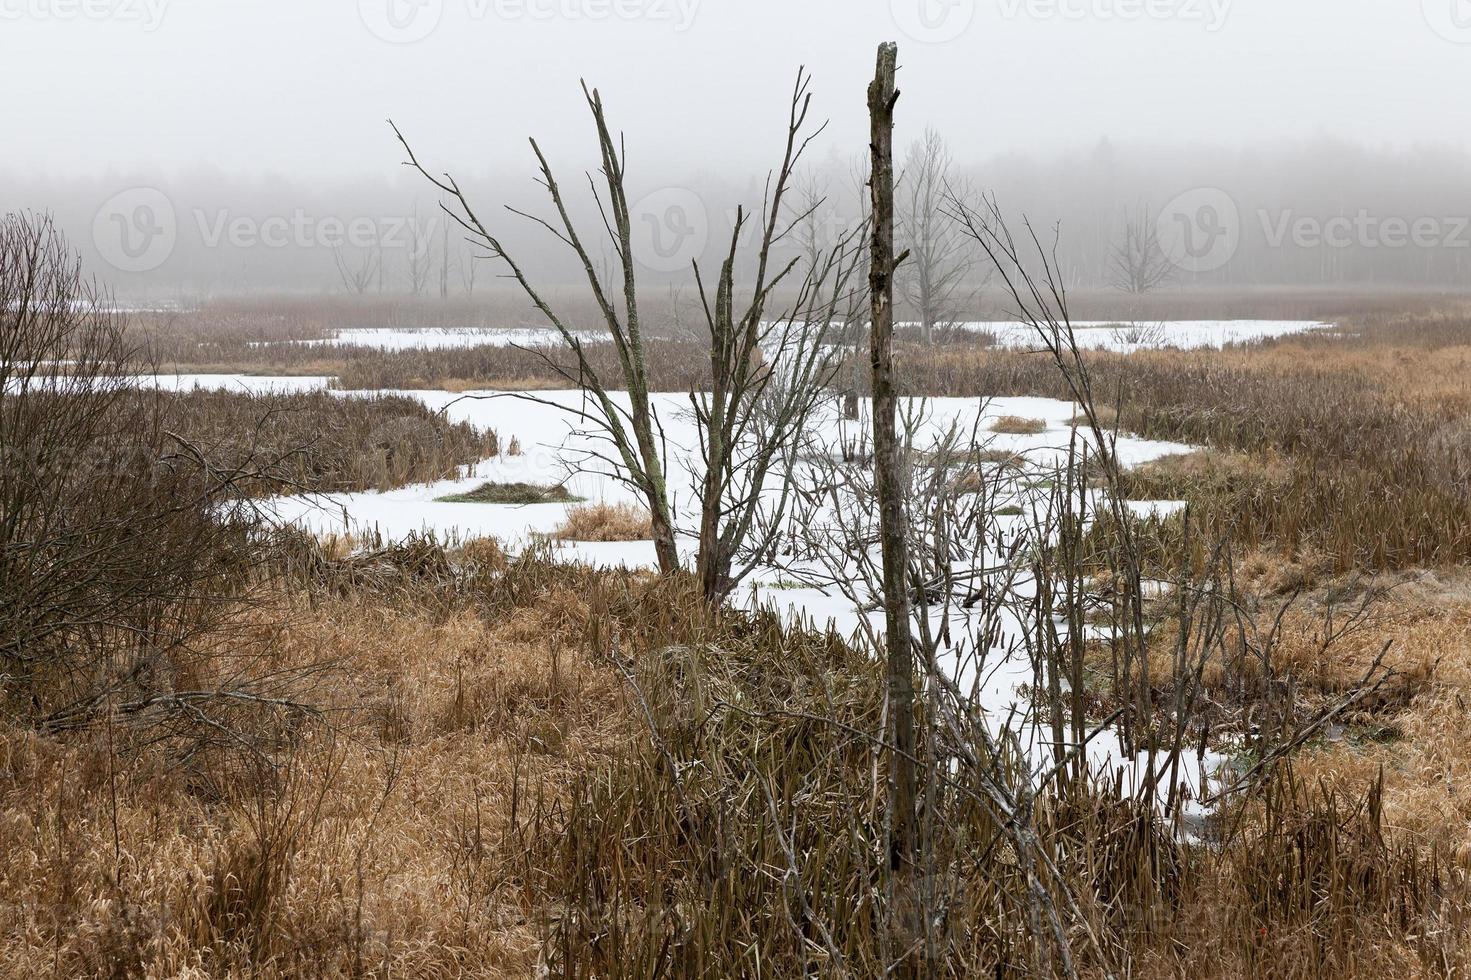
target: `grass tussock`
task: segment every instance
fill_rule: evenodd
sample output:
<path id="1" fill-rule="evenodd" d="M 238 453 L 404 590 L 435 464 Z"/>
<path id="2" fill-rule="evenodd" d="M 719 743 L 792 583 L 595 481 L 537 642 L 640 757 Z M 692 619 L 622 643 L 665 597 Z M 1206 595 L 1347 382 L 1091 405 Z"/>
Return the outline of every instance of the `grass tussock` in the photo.
<path id="1" fill-rule="evenodd" d="M 469 491 L 436 498 L 439 502 L 530 505 L 556 503 L 572 503 L 581 500 L 561 485 L 544 486 L 518 482 L 508 483 L 487 482 Z"/>
<path id="2" fill-rule="evenodd" d="M 1043 420 L 1026 418 L 1018 416 L 1009 415 L 997 418 L 990 427 L 990 431 L 1001 434 L 1026 435 L 1035 435 L 1046 431 L 1049 425 Z"/>
<path id="3" fill-rule="evenodd" d="M 1094 417 L 1098 425 L 1108 433 L 1119 429 L 1119 413 L 1112 407 L 1099 405 L 1094 408 Z M 1093 423 L 1086 413 L 1079 412 L 1070 419 L 1069 425 L 1073 428 L 1089 428 Z"/>
<path id="4" fill-rule="evenodd" d="M 595 505 L 574 507 L 570 509 L 564 522 L 555 532 L 556 538 L 566 541 L 607 542 L 648 540 L 652 538 L 651 518 L 645 510 L 631 505 L 599 503 Z"/>

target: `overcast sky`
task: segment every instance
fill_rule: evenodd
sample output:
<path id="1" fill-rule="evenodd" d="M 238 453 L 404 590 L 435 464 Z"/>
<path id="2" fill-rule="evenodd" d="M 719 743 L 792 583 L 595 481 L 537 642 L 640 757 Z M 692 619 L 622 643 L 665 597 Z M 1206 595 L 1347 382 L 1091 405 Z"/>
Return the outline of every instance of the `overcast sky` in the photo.
<path id="1" fill-rule="evenodd" d="M 1227 145 L 1295 137 L 1338 136 L 1375 146 L 1438 143 L 1465 146 L 1471 118 L 1471 0 L 105 0 L 0 0 L 0 124 L 6 146 L 0 169 L 77 176 L 143 168 L 175 173 L 204 167 L 236 174 L 271 173 L 308 178 L 391 173 L 399 157 L 383 120 L 391 115 L 441 165 L 485 171 L 526 168 L 525 136 L 538 135 L 554 155 L 584 158 L 590 143 L 578 77 L 599 85 L 638 167 L 724 169 L 769 164 L 781 133 L 786 93 L 799 63 L 815 73 L 816 112 L 833 120 L 822 149 L 850 157 L 864 148 L 863 94 L 877 41 L 900 42 L 901 126 L 912 133 L 931 123 L 946 132 L 958 159 L 1091 144 L 1104 135 L 1123 143 L 1206 141 Z"/>

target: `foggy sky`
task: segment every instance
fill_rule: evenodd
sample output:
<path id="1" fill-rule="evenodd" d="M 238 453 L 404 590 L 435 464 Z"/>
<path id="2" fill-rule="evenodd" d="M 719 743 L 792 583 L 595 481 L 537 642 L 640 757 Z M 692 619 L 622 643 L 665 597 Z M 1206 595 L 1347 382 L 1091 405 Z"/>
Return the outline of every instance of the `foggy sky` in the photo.
<path id="1" fill-rule="evenodd" d="M 1373 147 L 1466 146 L 1471 114 L 1471 2 L 1464 0 L 885 0 L 0 0 L 1 170 L 13 177 L 101 176 L 126 171 L 283 175 L 295 179 L 393 176 L 400 157 L 383 120 L 391 116 L 445 168 L 528 174 L 527 135 L 537 135 L 554 158 L 585 166 L 591 145 L 578 77 L 597 85 L 629 140 L 631 169 L 736 173 L 770 165 L 780 137 L 786 96 L 799 63 L 814 72 L 815 113 L 832 121 L 816 152 L 851 157 L 864 147 L 863 95 L 876 41 L 900 41 L 900 142 L 934 124 L 946 134 L 958 160 L 1092 145 L 1102 136 L 1126 144 L 1199 142 L 1230 147 L 1250 142 L 1331 136 Z"/>

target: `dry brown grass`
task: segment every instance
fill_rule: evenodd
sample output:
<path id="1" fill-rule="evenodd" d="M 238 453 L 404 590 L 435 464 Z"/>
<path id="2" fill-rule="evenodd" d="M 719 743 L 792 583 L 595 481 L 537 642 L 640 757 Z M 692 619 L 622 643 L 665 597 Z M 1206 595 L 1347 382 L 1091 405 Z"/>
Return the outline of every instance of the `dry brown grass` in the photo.
<path id="1" fill-rule="evenodd" d="M 1128 355 L 1092 353 L 1085 356 L 1101 401 L 1120 404 L 1117 426 L 1145 437 L 1209 446 L 1222 453 L 1245 454 L 1252 462 L 1187 489 L 1201 519 L 1217 531 L 1230 527 L 1243 550 L 1275 549 L 1291 555 L 1308 549 L 1331 557 L 1333 571 L 1388 570 L 1471 561 L 1471 358 L 1471 317 L 1462 305 L 1436 313 L 1365 316 L 1350 321 L 1342 333 L 1299 337 L 1219 351 L 1149 351 Z M 1073 395 L 1048 361 L 1020 351 L 937 348 L 905 350 L 899 369 L 910 391 L 934 395 L 1033 395 L 1069 399 Z M 1217 493 L 1224 475 L 1230 475 L 1230 494 Z"/>
<path id="2" fill-rule="evenodd" d="M 483 431 L 465 423 L 452 423 L 414 398 L 397 395 L 339 397 L 323 391 L 285 394 L 250 394 L 242 392 L 197 390 L 185 393 L 160 394 L 174 431 L 219 467 L 242 465 L 247 458 L 261 461 L 262 476 L 244 482 L 244 489 L 256 494 L 380 490 L 456 477 L 461 469 L 498 453 L 500 444 L 496 432 Z"/>
<path id="3" fill-rule="evenodd" d="M 651 519 L 646 511 L 632 505 L 599 503 L 594 505 L 573 507 L 569 509 L 565 522 L 554 532 L 557 539 L 569 541 L 608 542 L 652 539 Z"/>
<path id="4" fill-rule="evenodd" d="M 566 387 L 566 383 L 563 379 L 540 376 L 520 376 L 495 378 L 494 390 L 515 391 L 558 390 Z M 418 387 L 437 389 L 455 393 L 471 391 L 486 390 L 488 386 L 485 379 L 451 377 L 436 380 L 432 383 L 423 384 Z"/>
<path id="5" fill-rule="evenodd" d="M 1353 645 L 1343 663 L 1304 666 L 1340 681 L 1385 642 L 1393 641 L 1389 664 L 1399 672 L 1386 693 L 1346 720 L 1346 727 L 1321 744 L 1302 763 L 1303 772 L 1336 787 L 1359 785 L 1383 771 L 1386 821 L 1411 833 L 1418 842 L 1434 845 L 1466 867 L 1471 867 L 1471 746 L 1466 737 L 1467 704 L 1471 704 L 1471 574 L 1460 570 L 1440 573 L 1421 572 L 1403 576 L 1382 616 Z"/>
<path id="6" fill-rule="evenodd" d="M 1026 418 L 1018 416 L 1009 415 L 997 418 L 990 427 L 990 431 L 1002 434 L 1029 435 L 1039 434 L 1047 430 L 1047 423 L 1043 420 Z"/>
<path id="7" fill-rule="evenodd" d="M 87 975 L 299 976 L 303 975 L 530 976 L 539 954 L 538 869 L 525 860 L 533 835 L 552 830 L 571 781 L 620 750 L 632 730 L 617 675 L 590 660 L 582 641 L 598 588 L 591 582 L 542 573 L 536 590 L 496 598 L 497 616 L 458 598 L 446 608 L 428 591 L 381 594 L 369 588 L 297 609 L 287 630 L 254 637 L 258 654 L 283 664 L 328 661 L 334 666 L 316 692 L 331 723 L 312 727 L 278 757 L 279 775 L 246 780 L 218 780 L 206 759 L 181 765 L 147 746 L 130 748 L 114 766 L 107 734 L 65 743 L 9 726 L 0 729 L 0 888 L 8 912 L 0 918 L 3 976 Z M 624 589 L 606 575 L 596 581 Z"/>
<path id="8" fill-rule="evenodd" d="M 0 920 L 4 975 L 302 976 L 538 976 L 544 961 L 568 976 L 739 975 L 759 959 L 764 976 L 798 976 L 826 955 L 792 939 L 799 892 L 828 926 L 858 976 L 885 960 L 884 915 L 873 883 L 883 875 L 883 768 L 868 737 L 884 706 L 882 665 L 832 638 L 782 630 L 774 620 L 703 612 L 690 583 L 507 558 L 491 544 L 445 553 L 424 543 L 319 560 L 289 624 L 240 636 L 272 664 L 331 663 L 314 688 L 331 724 L 308 725 L 274 758 L 281 771 L 223 780 L 210 757 L 181 764 L 156 749 L 125 744 L 125 730 L 67 742 L 8 727 L 0 731 L 0 889 L 13 913 Z M 1039 800 L 1039 831 L 1105 942 L 1128 948 L 1136 976 L 1429 976 L 1435 954 L 1457 970 L 1463 891 L 1452 867 L 1434 871 L 1355 800 L 1363 788 L 1346 774 L 1334 800 L 1286 784 L 1242 814 L 1242 834 L 1224 849 L 1187 847 L 1109 795 Z M 1015 865 L 992 854 L 991 818 L 947 794 L 933 833 L 949 918 L 931 976 L 1028 975 L 1005 967 L 1027 929 Z M 768 808 L 805 860 L 792 878 Z"/>
<path id="9" fill-rule="evenodd" d="M 1097 422 L 1105 431 L 1113 431 L 1119 427 L 1119 414 L 1115 408 L 1100 405 L 1095 407 L 1094 411 Z M 1070 421 L 1070 426 L 1074 428 L 1088 428 L 1091 423 L 1086 413 L 1079 412 Z"/>

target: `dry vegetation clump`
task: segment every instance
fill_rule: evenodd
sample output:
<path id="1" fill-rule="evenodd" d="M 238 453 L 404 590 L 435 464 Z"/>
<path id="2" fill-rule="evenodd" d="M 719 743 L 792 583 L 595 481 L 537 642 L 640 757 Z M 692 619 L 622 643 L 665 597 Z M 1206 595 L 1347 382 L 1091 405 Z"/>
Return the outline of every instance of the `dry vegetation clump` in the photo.
<path id="1" fill-rule="evenodd" d="M 538 485 L 519 482 L 508 483 L 486 482 L 471 490 L 436 498 L 439 502 L 460 503 L 513 504 L 524 505 L 577 502 L 581 499 L 575 496 L 562 485 Z"/>
<path id="2" fill-rule="evenodd" d="M 1234 515 L 1244 523 L 1262 520 L 1262 515 L 1278 504 L 1278 498 L 1291 483 L 1292 474 L 1290 464 L 1277 452 L 1247 453 L 1210 450 L 1164 457 L 1122 473 L 1122 488 L 1130 499 L 1140 501 L 1189 501 L 1198 513 L 1207 513 L 1220 523 Z"/>
<path id="3" fill-rule="evenodd" d="M 648 540 L 653 536 L 650 518 L 646 510 L 627 504 L 612 505 L 601 503 L 595 505 L 574 507 L 569 510 L 565 522 L 554 532 L 557 539 L 569 541 L 610 542 Z"/>
<path id="4" fill-rule="evenodd" d="M 990 427 L 990 431 L 1001 434 L 1030 435 L 1040 434 L 1048 429 L 1047 423 L 1042 420 L 1009 415 L 997 418 Z"/>
<path id="5" fill-rule="evenodd" d="M 1379 645 L 1393 641 L 1388 662 L 1397 672 L 1386 689 L 1314 746 L 1314 751 L 1300 762 L 1303 772 L 1336 788 L 1359 784 L 1382 773 L 1386 821 L 1439 848 L 1465 866 L 1471 866 L 1471 759 L 1465 743 L 1466 705 L 1471 702 L 1471 579 L 1464 570 L 1438 573 L 1422 571 L 1397 575 L 1375 620 L 1350 646 L 1344 664 L 1305 665 L 1304 675 L 1311 678 L 1316 670 L 1325 671 L 1330 683 L 1353 671 Z"/>
<path id="6" fill-rule="evenodd" d="M 1120 426 L 1119 414 L 1116 409 L 1106 406 L 1097 406 L 1094 410 L 1095 419 L 1098 425 L 1106 431 L 1116 431 Z M 1086 413 L 1080 412 L 1072 417 L 1069 424 L 1073 428 L 1089 428 L 1093 423 Z"/>
<path id="7" fill-rule="evenodd" d="M 481 431 L 466 423 L 452 423 L 416 399 L 405 396 L 340 397 L 324 392 L 256 394 L 196 390 L 188 393 L 158 395 L 176 426 L 174 430 L 202 455 L 224 466 L 245 459 L 266 459 L 265 473 L 241 488 L 256 495 L 305 490 L 315 492 L 381 490 L 457 477 L 463 468 L 499 453 L 499 439 L 494 431 Z"/>

